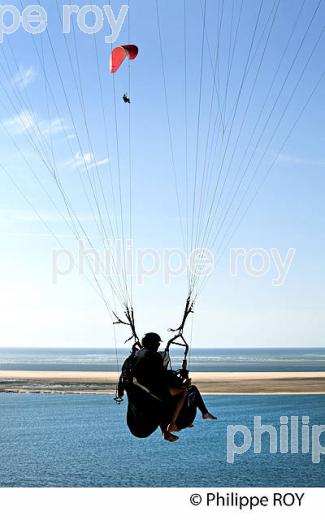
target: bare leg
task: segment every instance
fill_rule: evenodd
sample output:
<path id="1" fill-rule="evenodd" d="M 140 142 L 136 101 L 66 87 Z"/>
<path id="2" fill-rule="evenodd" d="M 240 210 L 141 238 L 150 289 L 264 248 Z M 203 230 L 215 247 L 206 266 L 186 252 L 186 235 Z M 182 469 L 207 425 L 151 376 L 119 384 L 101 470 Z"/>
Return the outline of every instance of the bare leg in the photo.
<path id="1" fill-rule="evenodd" d="M 185 402 L 185 400 L 187 396 L 187 389 L 185 388 L 170 388 L 170 394 L 173 396 L 179 396 L 171 421 L 167 428 L 167 432 L 172 432 L 179 431 L 176 422 L 180 412 Z"/>
<path id="2" fill-rule="evenodd" d="M 195 402 L 202 414 L 202 418 L 206 420 L 216 420 L 217 418 L 210 413 L 206 407 L 200 392 L 196 386 L 192 385 L 192 389 L 195 393 Z"/>

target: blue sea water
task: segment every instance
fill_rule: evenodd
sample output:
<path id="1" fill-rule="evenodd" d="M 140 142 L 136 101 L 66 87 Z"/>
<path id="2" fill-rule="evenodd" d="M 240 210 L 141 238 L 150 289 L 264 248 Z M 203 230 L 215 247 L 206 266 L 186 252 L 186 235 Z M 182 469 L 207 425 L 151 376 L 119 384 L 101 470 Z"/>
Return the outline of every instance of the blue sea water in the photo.
<path id="1" fill-rule="evenodd" d="M 325 454 L 318 465 L 312 463 L 311 454 L 269 454 L 267 434 L 263 436 L 262 454 L 254 454 L 252 449 L 237 457 L 234 464 L 227 463 L 226 456 L 227 425 L 243 424 L 252 429 L 253 416 L 260 415 L 264 424 L 272 424 L 278 428 L 280 416 L 310 416 L 310 424 L 325 424 L 325 396 L 205 396 L 210 411 L 219 415 L 219 421 L 203 421 L 199 416 L 195 422 L 195 427 L 181 432 L 179 441 L 173 444 L 165 442 L 157 432 L 147 439 L 140 440 L 131 436 L 125 424 L 126 403 L 117 406 L 109 395 L 66 395 L 0 394 L 0 487 L 192 487 L 204 486 L 215 487 L 238 486 L 324 486 L 325 464 Z M 325 445 L 325 433 L 321 434 L 321 443 Z"/>
<path id="2" fill-rule="evenodd" d="M 226 372 L 241 371 L 325 371 L 325 348 L 308 348 L 192 348 L 189 357 L 189 363 L 191 371 L 222 371 Z M 101 349 L 91 348 L 87 349 L 69 348 L 0 348 L 0 370 L 55 370 L 60 371 L 64 370 L 75 371 L 114 371 L 118 370 L 123 360 L 129 353 L 129 348 L 118 348 L 117 354 L 113 348 Z M 176 348 L 171 351 L 173 364 L 178 368 L 181 364 L 183 350 Z"/>

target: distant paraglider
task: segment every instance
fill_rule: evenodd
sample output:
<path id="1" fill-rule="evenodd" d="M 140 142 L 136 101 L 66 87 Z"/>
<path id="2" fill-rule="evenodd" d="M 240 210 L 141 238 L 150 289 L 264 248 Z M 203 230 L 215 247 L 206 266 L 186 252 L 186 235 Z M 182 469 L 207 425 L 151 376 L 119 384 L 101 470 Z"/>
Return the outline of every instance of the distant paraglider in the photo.
<path id="1" fill-rule="evenodd" d="M 134 60 L 138 54 L 138 47 L 135 45 L 122 45 L 113 49 L 110 58 L 110 72 L 115 73 L 119 69 L 126 57 L 130 60 Z"/>
<path id="2" fill-rule="evenodd" d="M 131 103 L 130 99 L 127 94 L 128 93 L 124 93 L 123 97 L 122 98 L 125 103 L 129 103 L 129 104 Z"/>

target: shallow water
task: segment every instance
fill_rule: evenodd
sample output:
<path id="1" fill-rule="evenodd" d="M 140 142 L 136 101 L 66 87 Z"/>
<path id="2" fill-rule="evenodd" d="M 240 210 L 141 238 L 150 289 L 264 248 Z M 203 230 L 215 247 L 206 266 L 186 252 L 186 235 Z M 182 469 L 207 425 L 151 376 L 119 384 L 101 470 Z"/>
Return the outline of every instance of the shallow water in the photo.
<path id="1" fill-rule="evenodd" d="M 325 455 L 319 464 L 312 464 L 311 454 L 270 454 L 267 434 L 263 438 L 262 454 L 254 454 L 252 449 L 237 457 L 233 465 L 226 462 L 227 425 L 242 424 L 252 429 L 253 415 L 261 415 L 263 423 L 272 424 L 278 428 L 280 416 L 310 416 L 310 424 L 325 424 L 325 396 L 209 396 L 205 398 L 211 411 L 218 414 L 219 422 L 203 421 L 198 416 L 194 428 L 181 432 L 179 442 L 172 444 L 163 441 L 157 432 L 147 439 L 141 440 L 132 437 L 125 424 L 126 402 L 118 407 L 108 395 L 70 395 L 0 394 L 0 486 L 5 487 L 135 487 L 260 486 L 324 486 Z M 320 439 L 325 446 L 325 432 Z"/>
<path id="2" fill-rule="evenodd" d="M 191 371 L 223 371 L 227 372 L 238 371 L 325 371 L 325 348 L 311 348 L 191 348 L 189 358 L 189 363 Z M 121 363 L 129 353 L 129 348 L 118 348 L 117 357 L 115 349 L 106 349 L 30 348 L 0 348 L 0 370 L 38 370 L 101 371 L 114 371 L 119 370 Z M 183 350 L 176 348 L 171 351 L 173 364 L 177 369 L 181 365 Z"/>

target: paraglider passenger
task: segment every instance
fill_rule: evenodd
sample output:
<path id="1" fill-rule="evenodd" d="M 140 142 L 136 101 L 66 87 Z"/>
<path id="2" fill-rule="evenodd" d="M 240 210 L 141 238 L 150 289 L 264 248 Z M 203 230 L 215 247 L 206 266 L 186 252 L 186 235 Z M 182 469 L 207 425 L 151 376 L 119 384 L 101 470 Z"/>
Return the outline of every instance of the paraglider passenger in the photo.
<path id="1" fill-rule="evenodd" d="M 131 101 L 130 103 L 130 99 L 127 94 L 126 92 L 123 96 L 123 98 L 122 98 L 125 103 L 129 103 L 130 105 Z"/>
<path id="2" fill-rule="evenodd" d="M 163 357 L 158 352 L 159 346 L 162 340 L 158 334 L 152 332 L 146 334 L 142 340 L 142 349 L 137 352 L 135 358 L 135 365 L 133 371 L 133 375 L 139 383 L 149 389 L 151 393 L 159 397 L 162 401 L 166 403 L 170 402 L 170 397 L 175 398 L 176 402 L 172 411 L 172 416 L 169 424 L 160 426 L 165 439 L 172 442 L 179 438 L 171 433 L 179 431 L 176 422 L 184 404 L 190 388 L 189 397 L 193 404 L 201 411 L 203 420 L 217 419 L 208 410 L 197 387 L 191 384 L 191 380 L 187 379 L 183 381 L 177 378 L 177 383 L 172 372 L 167 370 L 164 365 Z"/>

